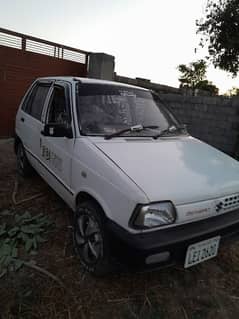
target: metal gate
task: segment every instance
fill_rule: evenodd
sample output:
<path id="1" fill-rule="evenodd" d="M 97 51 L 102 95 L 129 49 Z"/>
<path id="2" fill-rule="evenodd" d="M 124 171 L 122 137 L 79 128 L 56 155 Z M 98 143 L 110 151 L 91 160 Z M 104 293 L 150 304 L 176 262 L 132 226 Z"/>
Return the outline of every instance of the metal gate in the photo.
<path id="1" fill-rule="evenodd" d="M 58 44 L 8 30 L 0 28 L 0 137 L 6 137 L 13 136 L 14 132 L 14 122 L 17 109 L 20 101 L 26 90 L 35 78 L 43 76 L 55 76 L 59 75 L 66 76 L 79 76 L 83 77 L 87 76 L 88 52 Z"/>

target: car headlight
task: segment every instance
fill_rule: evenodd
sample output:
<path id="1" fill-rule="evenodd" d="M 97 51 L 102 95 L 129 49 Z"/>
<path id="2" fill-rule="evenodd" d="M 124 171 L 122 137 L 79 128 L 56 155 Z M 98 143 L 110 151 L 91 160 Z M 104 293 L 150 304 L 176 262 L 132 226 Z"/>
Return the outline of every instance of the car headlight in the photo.
<path id="1" fill-rule="evenodd" d="M 167 201 L 168 202 L 163 202 L 155 203 L 143 206 L 136 210 L 136 212 L 134 215 L 132 222 L 133 227 L 140 228 L 152 228 L 171 224 L 175 222 L 176 216 L 175 208 L 171 202 Z"/>

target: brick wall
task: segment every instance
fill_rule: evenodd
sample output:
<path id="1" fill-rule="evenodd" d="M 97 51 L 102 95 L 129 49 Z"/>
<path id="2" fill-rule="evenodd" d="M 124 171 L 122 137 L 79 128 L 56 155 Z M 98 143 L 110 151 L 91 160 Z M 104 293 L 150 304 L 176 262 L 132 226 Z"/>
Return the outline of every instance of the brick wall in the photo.
<path id="1" fill-rule="evenodd" d="M 219 149 L 233 156 L 238 155 L 239 151 L 238 139 L 239 135 L 239 97 L 228 98 L 226 97 L 201 97 L 183 96 L 176 94 L 164 94 L 160 96 L 168 105 L 171 110 L 179 119 L 182 123 L 187 124 L 189 133 L 193 136 L 198 138 Z"/>

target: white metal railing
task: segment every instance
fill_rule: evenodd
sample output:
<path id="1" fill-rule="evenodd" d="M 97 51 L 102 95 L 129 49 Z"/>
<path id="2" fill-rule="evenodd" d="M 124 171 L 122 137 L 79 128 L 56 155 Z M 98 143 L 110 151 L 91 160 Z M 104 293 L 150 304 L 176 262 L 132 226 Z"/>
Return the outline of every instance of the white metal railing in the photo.
<path id="1" fill-rule="evenodd" d="M 89 52 L 66 46 L 56 43 L 37 38 L 5 29 L 0 28 L 0 46 L 4 46 L 13 48 L 21 50 L 45 55 L 61 59 L 67 60 L 84 64 L 88 63 Z"/>

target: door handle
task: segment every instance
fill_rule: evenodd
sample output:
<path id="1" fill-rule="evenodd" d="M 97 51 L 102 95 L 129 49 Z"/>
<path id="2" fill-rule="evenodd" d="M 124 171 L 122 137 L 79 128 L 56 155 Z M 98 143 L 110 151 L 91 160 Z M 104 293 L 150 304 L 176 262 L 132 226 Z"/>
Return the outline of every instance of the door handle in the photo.
<path id="1" fill-rule="evenodd" d="M 22 117 L 21 120 L 23 122 L 26 120 Z"/>

